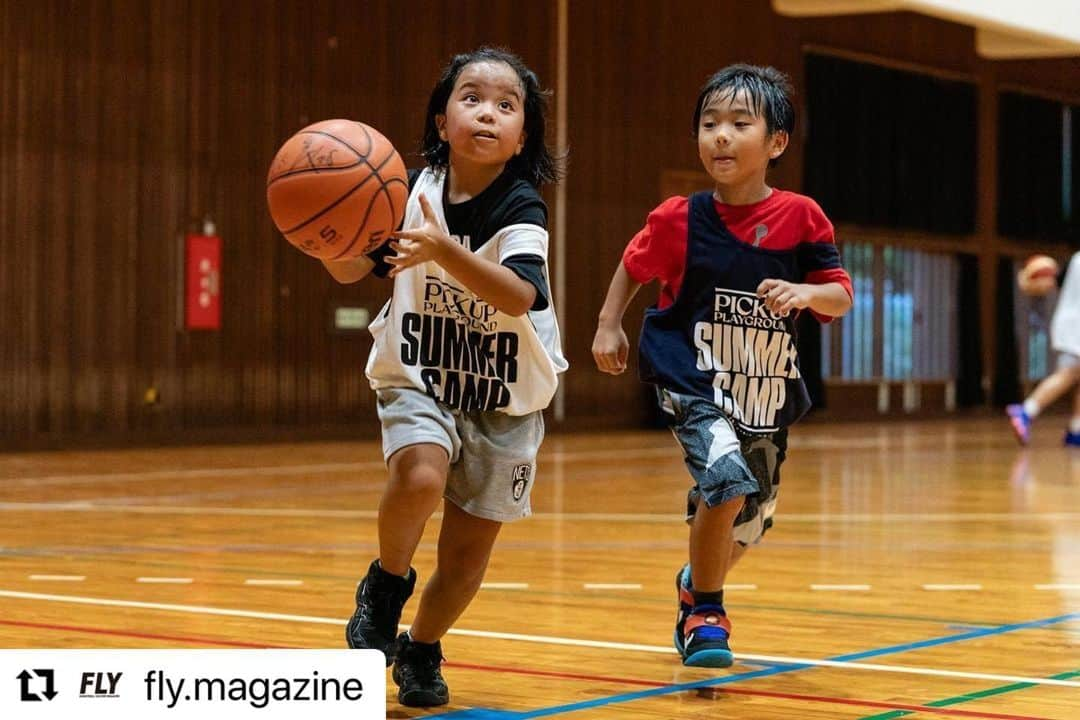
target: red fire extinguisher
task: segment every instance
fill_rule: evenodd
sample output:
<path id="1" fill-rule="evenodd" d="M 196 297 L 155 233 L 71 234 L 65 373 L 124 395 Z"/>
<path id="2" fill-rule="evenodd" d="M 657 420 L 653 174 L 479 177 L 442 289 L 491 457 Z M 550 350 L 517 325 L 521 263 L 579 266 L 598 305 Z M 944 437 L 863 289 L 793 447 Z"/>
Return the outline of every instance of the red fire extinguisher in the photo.
<path id="1" fill-rule="evenodd" d="M 214 223 L 208 218 L 204 220 L 201 234 L 188 233 L 185 240 L 185 329 L 190 330 L 219 330 L 221 325 L 220 285 L 221 281 L 221 238 L 217 235 Z"/>

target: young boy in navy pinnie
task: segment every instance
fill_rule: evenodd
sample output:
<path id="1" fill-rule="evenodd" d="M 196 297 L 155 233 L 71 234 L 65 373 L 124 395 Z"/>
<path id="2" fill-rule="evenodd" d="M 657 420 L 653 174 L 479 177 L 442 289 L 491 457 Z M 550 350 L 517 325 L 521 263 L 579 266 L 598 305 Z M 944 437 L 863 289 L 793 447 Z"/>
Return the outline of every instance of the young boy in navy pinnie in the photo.
<path id="1" fill-rule="evenodd" d="M 731 626 L 722 604 L 725 574 L 771 525 L 788 427 L 805 413 L 811 404 L 799 368 L 793 317 L 804 308 L 823 322 L 847 313 L 852 304 L 851 280 L 841 265 L 830 221 L 811 198 L 767 186 L 766 173 L 785 150 L 795 121 L 788 78 L 774 68 L 738 65 L 723 68 L 708 80 L 699 95 L 692 120 L 701 162 L 715 184 L 713 190 L 668 199 L 649 214 L 644 228 L 631 240 L 612 279 L 600 316 L 592 350 L 599 370 L 616 375 L 626 370 L 628 343 L 621 321 L 630 301 L 643 284 L 658 279 L 661 289 L 657 304 L 646 311 L 639 346 L 640 376 L 656 387 L 660 405 L 669 418 L 694 483 L 688 498 L 689 563 L 675 576 L 680 605 L 674 640 L 686 666 L 728 667 L 734 660 L 729 644 Z"/>

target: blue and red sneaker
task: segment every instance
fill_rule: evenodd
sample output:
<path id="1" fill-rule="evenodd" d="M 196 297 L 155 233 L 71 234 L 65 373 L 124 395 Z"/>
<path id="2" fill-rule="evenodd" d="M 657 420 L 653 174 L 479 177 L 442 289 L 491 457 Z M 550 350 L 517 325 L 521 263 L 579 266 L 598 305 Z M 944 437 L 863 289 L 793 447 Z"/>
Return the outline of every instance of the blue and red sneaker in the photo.
<path id="1" fill-rule="evenodd" d="M 686 564 L 677 573 L 675 581 L 679 605 L 674 634 L 674 646 L 681 656 L 684 651 L 683 641 L 684 637 L 684 628 L 687 618 L 691 615 L 694 605 L 693 595 L 690 588 L 691 586 L 690 565 Z"/>
<path id="2" fill-rule="evenodd" d="M 701 605 L 695 607 L 685 621 L 682 652 L 684 665 L 699 667 L 724 668 L 732 666 L 734 657 L 728 643 L 731 632 L 731 625 L 721 605 Z"/>
<path id="3" fill-rule="evenodd" d="M 1015 436 L 1021 445 L 1028 445 L 1030 438 L 1031 419 L 1024 410 L 1022 404 L 1008 404 L 1005 409 Z"/>

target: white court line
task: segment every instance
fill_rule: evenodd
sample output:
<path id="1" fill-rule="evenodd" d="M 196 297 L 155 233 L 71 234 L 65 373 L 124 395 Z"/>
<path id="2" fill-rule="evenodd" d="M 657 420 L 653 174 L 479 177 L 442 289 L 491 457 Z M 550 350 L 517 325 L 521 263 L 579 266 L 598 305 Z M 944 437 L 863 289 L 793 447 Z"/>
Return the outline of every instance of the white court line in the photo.
<path id="1" fill-rule="evenodd" d="M 0 597 L 9 597 L 14 598 L 113 607 L 123 607 L 139 609 L 168 611 L 188 613 L 298 622 L 338 625 L 343 625 L 343 620 L 319 617 L 216 608 L 205 606 L 155 603 L 76 596 L 55 595 L 36 593 L 29 593 L 17 591 L 0 590 Z"/>
<path id="2" fill-rule="evenodd" d="M 982 584 L 922 584 L 922 589 L 929 591 L 979 591 L 983 589 Z"/>
<path id="3" fill-rule="evenodd" d="M 224 468 L 202 468 L 113 473 L 81 474 L 10 478 L 2 482 L 36 486 L 75 484 L 89 484 L 103 482 L 134 482 L 158 479 L 210 478 L 260 476 L 274 476 L 313 473 L 351 472 L 371 469 L 382 469 L 386 466 L 381 460 L 355 463 L 334 463 L 307 465 Z"/>
<path id="4" fill-rule="evenodd" d="M 722 589 L 726 591 L 731 590 L 757 590 L 758 586 L 755 584 L 725 584 Z"/>
<path id="5" fill-rule="evenodd" d="M 1075 584 L 1038 584 L 1034 585 L 1034 589 L 1039 590 L 1080 590 L 1080 583 Z"/>
<path id="6" fill-rule="evenodd" d="M 0 478 L 5 483 L 39 486 L 109 482 L 134 482 L 158 479 L 209 478 L 257 476 L 275 476 L 314 473 L 344 473 L 368 470 L 385 470 L 385 464 L 381 459 L 372 461 L 271 466 L 184 468 L 131 472 L 75 474 Z M 539 459 L 540 463 L 594 459 L 669 458 L 681 467 L 682 457 L 675 445 L 669 446 L 637 448 L 620 448 L 608 450 L 554 451 L 540 452 Z M 793 439 L 788 443 L 788 448 L 841 449 L 889 447 L 888 441 L 873 439 L 846 439 L 842 441 Z"/>
<path id="7" fill-rule="evenodd" d="M 911 522 L 978 522 L 1013 521 L 1026 522 L 1034 520 L 1052 521 L 1061 520 L 1080 520 L 1080 512 L 1055 512 L 1037 513 L 1003 512 L 1001 513 L 830 513 L 823 514 L 807 513 L 779 514 L 785 521 L 814 522 L 840 521 L 845 522 L 879 522 L 885 520 Z"/>
<path id="8" fill-rule="evenodd" d="M 236 516 L 356 519 L 377 519 L 378 512 L 374 510 L 297 509 L 291 508 L 244 508 L 208 506 L 133 505 L 112 503 L 79 502 L 34 503 L 0 502 L 0 511 L 27 512 L 88 512 L 163 515 Z M 678 514 L 533 513 L 532 520 L 671 523 L 685 525 L 685 515 Z M 441 512 L 436 512 L 431 517 L 441 517 Z"/>
<path id="9" fill-rule="evenodd" d="M 501 582 L 481 582 L 481 589 L 495 589 L 518 590 L 528 589 L 529 584 L 527 583 Z"/>
<path id="10" fill-rule="evenodd" d="M 28 576 L 30 580 L 41 581 L 75 582 L 80 582 L 84 580 L 86 576 L 82 575 L 60 575 L 38 574 L 32 574 Z"/>
<path id="11" fill-rule="evenodd" d="M 584 583 L 582 588 L 589 590 L 638 590 L 642 589 L 642 585 L 638 583 Z"/>
<path id="12" fill-rule="evenodd" d="M 809 589 L 816 591 L 866 591 L 870 590 L 872 586 L 868 584 L 811 584 Z"/>
<path id="13" fill-rule="evenodd" d="M 205 506 L 179 506 L 133 505 L 78 502 L 74 503 L 0 503 L 0 511 L 65 512 L 114 512 L 138 514 L 193 515 L 207 516 L 214 515 L 235 516 L 362 519 L 377 519 L 377 511 L 321 510 L 309 510 L 282 508 L 236 508 Z M 441 515 L 437 512 L 433 517 Z"/>
<path id="14" fill-rule="evenodd" d="M 160 479 L 209 478 L 260 476 L 277 476 L 295 474 L 324 473 L 343 473 L 367 470 L 384 470 L 386 466 L 382 460 L 361 462 L 274 466 L 258 466 L 214 468 L 210 467 L 115 473 L 101 473 L 18 477 L 0 480 L 6 483 L 37 486 L 73 484 L 89 484 L 103 482 L 133 482 Z M 567 460 L 638 457 L 670 457 L 677 462 L 681 458 L 674 445 L 672 447 L 613 450 L 601 450 L 540 453 L 540 461 L 563 461 Z"/>
<path id="15" fill-rule="evenodd" d="M 298 586 L 303 584 L 303 580 L 289 579 L 245 579 L 244 584 L 254 586 Z"/>
<path id="16" fill-rule="evenodd" d="M 154 584 L 189 584 L 193 583 L 193 578 L 163 577 L 137 577 L 135 582 L 139 583 Z"/>
<path id="17" fill-rule="evenodd" d="M 0 590 L 0 597 L 116 607 L 274 620 L 341 626 L 345 624 L 341 618 L 330 618 L 239 610 L 201 606 L 152 603 L 77 596 L 54 595 L 6 590 Z M 737 659 L 762 662 L 873 671 L 986 680 L 1005 683 L 1026 683 L 1080 688 L 1080 682 L 1046 678 L 1000 675 L 904 666 L 884 665 L 792 657 L 746 654 L 735 654 Z M 555 645 L 645 652 L 657 654 L 677 654 L 673 647 L 644 645 L 544 636 L 460 629 L 450 629 L 449 634 L 462 636 Z"/>
<path id="18" fill-rule="evenodd" d="M 377 510 L 298 509 L 290 508 L 243 508 L 212 506 L 177 506 L 79 502 L 37 503 L 0 502 L 0 511 L 17 512 L 111 512 L 137 514 L 320 518 L 361 519 L 377 519 Z M 1015 513 L 869 514 L 780 514 L 784 522 L 824 523 L 905 521 L 918 522 L 985 522 L 989 521 L 1016 522 L 1080 520 L 1080 513 L 1058 512 L 1054 513 Z M 530 517 L 535 521 L 612 522 L 678 524 L 685 525 L 685 516 L 681 514 L 609 513 L 552 513 L 536 512 Z M 439 512 L 431 517 L 442 517 Z"/>

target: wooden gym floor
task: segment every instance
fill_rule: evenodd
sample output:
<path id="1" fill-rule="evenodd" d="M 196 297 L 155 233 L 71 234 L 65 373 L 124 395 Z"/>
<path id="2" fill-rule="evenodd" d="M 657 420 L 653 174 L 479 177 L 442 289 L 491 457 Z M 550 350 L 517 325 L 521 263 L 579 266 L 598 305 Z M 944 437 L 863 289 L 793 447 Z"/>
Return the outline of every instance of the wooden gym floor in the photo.
<path id="1" fill-rule="evenodd" d="M 1035 427 L 1035 446 L 1019 451 L 1002 419 L 883 424 L 804 424 L 794 429 L 782 483 L 777 524 L 732 573 L 726 594 L 738 662 L 728 671 L 683 668 L 670 645 L 675 608 L 673 576 L 686 557 L 686 531 L 680 516 L 688 480 L 672 438 L 665 432 L 553 435 L 545 442 L 531 518 L 503 528 L 483 589 L 444 643 L 452 705 L 428 712 L 398 707 L 388 678 L 388 717 L 404 718 L 453 713 L 459 718 L 824 718 L 1080 718 L 1080 450 L 1060 447 L 1060 422 L 1046 418 Z M 385 472 L 373 442 L 0 454 L 0 646 L 10 648 L 340 647 L 355 584 L 375 552 L 375 512 Z M 416 559 L 421 581 L 430 574 L 438 522 L 432 522 Z"/>

